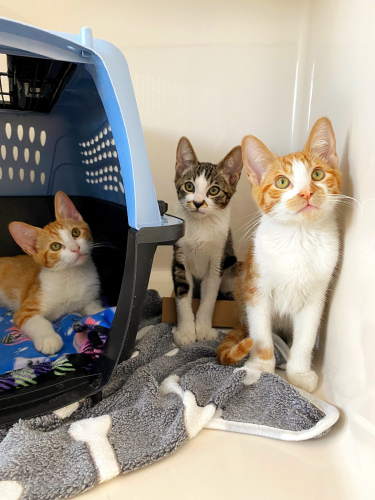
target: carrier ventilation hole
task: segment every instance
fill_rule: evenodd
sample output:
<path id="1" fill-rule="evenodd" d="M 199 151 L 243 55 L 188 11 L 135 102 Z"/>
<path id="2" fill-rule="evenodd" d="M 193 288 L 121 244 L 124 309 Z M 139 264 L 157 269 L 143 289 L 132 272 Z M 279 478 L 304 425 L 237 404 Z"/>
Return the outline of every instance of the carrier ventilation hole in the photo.
<path id="1" fill-rule="evenodd" d="M 10 139 L 12 131 L 11 125 L 10 123 L 6 123 L 5 128 L 6 135 L 8 139 Z"/>
<path id="2" fill-rule="evenodd" d="M 88 155 L 91 156 L 92 155 L 92 151 L 90 151 L 92 150 L 88 151 Z"/>
<path id="3" fill-rule="evenodd" d="M 108 131 L 107 128 L 104 128 L 103 133 L 105 135 L 107 135 Z"/>
<path id="4" fill-rule="evenodd" d="M 105 174 L 106 173 L 108 172 L 108 168 L 106 166 L 104 169 Z"/>
<path id="5" fill-rule="evenodd" d="M 107 176 L 104 176 L 104 180 L 106 183 L 107 179 Z"/>
<path id="6" fill-rule="evenodd" d="M 111 130 L 111 126 L 109 124 L 108 129 L 110 132 Z"/>
<path id="7" fill-rule="evenodd" d="M 86 179 L 86 182 L 89 183 L 90 183 L 90 179 Z"/>
<path id="8" fill-rule="evenodd" d="M 40 152 L 37 150 L 35 153 L 35 161 L 36 165 L 39 165 L 40 161 Z"/>
<path id="9" fill-rule="evenodd" d="M 23 181 L 24 179 L 24 169 L 21 168 L 19 172 L 20 180 Z"/>
<path id="10" fill-rule="evenodd" d="M 6 158 L 6 149 L 5 145 L 2 145 L 1 148 L 1 155 L 3 160 L 7 159 Z"/>
<path id="11" fill-rule="evenodd" d="M 108 169 L 111 173 L 113 171 L 113 167 L 111 166 L 109 166 Z"/>
<path id="12" fill-rule="evenodd" d="M 97 162 L 97 157 L 94 157 L 94 162 Z"/>
<path id="13" fill-rule="evenodd" d="M 13 149 L 13 157 L 16 162 L 18 158 L 18 150 L 17 146 L 14 146 Z"/>
<path id="14" fill-rule="evenodd" d="M 101 131 L 99 134 L 99 138 L 102 139 L 103 138 L 103 134 Z"/>
<path id="15" fill-rule="evenodd" d="M 86 143 L 86 146 L 90 146 L 90 142 L 88 140 Z"/>
<path id="16" fill-rule="evenodd" d="M 91 144 L 92 146 L 94 144 L 94 140 L 92 138 L 90 142 Z"/>
<path id="17" fill-rule="evenodd" d="M 22 141 L 23 137 L 23 127 L 20 123 L 20 125 L 18 125 L 17 129 L 17 133 L 19 141 Z"/>
<path id="18" fill-rule="evenodd" d="M 104 159 L 105 157 L 106 159 L 107 155 L 104 151 L 103 156 Z"/>
<path id="19" fill-rule="evenodd" d="M 86 171 L 86 175 L 89 176 L 90 172 L 89 174 L 89 171 Z"/>
<path id="20" fill-rule="evenodd" d="M 2 169 L 0 166 L 0 181 L 2 178 Z"/>
<path id="21" fill-rule="evenodd" d="M 120 181 L 119 185 L 122 192 L 123 194 L 124 192 L 124 187 L 122 183 Z"/>
<path id="22" fill-rule="evenodd" d="M 108 153 L 108 157 L 111 158 L 112 157 L 112 153 L 110 150 Z"/>
<path id="23" fill-rule="evenodd" d="M 104 140 L 101 144 L 101 148 L 105 148 L 105 143 Z"/>
<path id="24" fill-rule="evenodd" d="M 114 169 L 115 170 L 113 171 L 118 172 L 118 168 L 115 164 Z"/>
<path id="25" fill-rule="evenodd" d="M 112 177 L 110 174 L 108 177 L 109 182 L 110 181 L 112 181 Z"/>
<path id="26" fill-rule="evenodd" d="M 35 179 L 35 174 L 34 170 L 31 170 L 30 173 L 30 181 L 33 183 Z"/>
<path id="27" fill-rule="evenodd" d="M 113 154 L 113 155 L 116 159 L 118 155 L 116 151 L 114 151 Z"/>
<path id="28" fill-rule="evenodd" d="M 40 140 L 42 147 L 45 145 L 46 141 L 46 132 L 43 130 L 40 135 Z"/>
<path id="29" fill-rule="evenodd" d="M 80 147 L 82 145 L 83 148 L 87 147 L 86 146 L 86 144 L 84 143 L 80 144 L 82 143 L 79 143 Z"/>
<path id="30" fill-rule="evenodd" d="M 104 185 L 104 189 L 107 190 L 108 190 L 108 186 L 106 185 Z"/>
<path id="31" fill-rule="evenodd" d="M 97 151 L 99 152 L 101 149 L 100 145 L 97 146 Z"/>
<path id="32" fill-rule="evenodd" d="M 101 160 L 102 160 L 102 156 L 100 153 L 98 159 Z"/>
<path id="33" fill-rule="evenodd" d="M 94 176 L 94 172 L 92 170 L 90 173 L 91 176 Z"/>
<path id="34" fill-rule="evenodd" d="M 117 176 L 114 176 L 113 179 L 115 182 L 118 182 L 118 180 Z"/>
<path id="35" fill-rule="evenodd" d="M 98 142 L 99 138 L 97 134 L 95 137 L 95 142 Z"/>
<path id="36" fill-rule="evenodd" d="M 30 127 L 29 132 L 29 138 L 31 143 L 33 143 L 35 138 L 35 131 L 34 127 Z"/>
<path id="37" fill-rule="evenodd" d="M 115 142 L 113 138 L 111 140 L 111 145 L 115 145 Z"/>
<path id="38" fill-rule="evenodd" d="M 26 164 L 29 160 L 29 149 L 27 148 L 25 148 L 24 153 L 24 157 Z"/>
<path id="39" fill-rule="evenodd" d="M 13 169 L 11 166 L 8 170 L 8 172 L 10 180 L 14 179 L 13 178 Z"/>
<path id="40" fill-rule="evenodd" d="M 116 186 L 114 186 L 114 189 L 117 193 L 118 191 L 118 187 Z"/>
<path id="41" fill-rule="evenodd" d="M 101 178 L 99 178 L 99 182 L 102 183 L 103 181 L 103 179 Z M 0 176 L 0 178 L 1 178 L 1 177 Z"/>
<path id="42" fill-rule="evenodd" d="M 93 164 L 93 160 L 91 158 L 89 161 L 90 164 Z"/>
<path id="43" fill-rule="evenodd" d="M 42 172 L 40 178 L 41 184 L 44 185 L 45 181 L 45 174 L 46 173 Z"/>
<path id="44" fill-rule="evenodd" d="M 113 186 L 111 185 L 110 184 L 109 188 L 112 192 L 113 189 Z"/>
<path id="45" fill-rule="evenodd" d="M 94 184 L 94 180 L 92 178 L 91 183 L 92 184 Z"/>
<path id="46" fill-rule="evenodd" d="M 89 164 L 89 161 L 87 160 L 84 162 L 87 164 Z"/>
<path id="47" fill-rule="evenodd" d="M 88 155 L 87 151 L 84 151 L 84 155 L 87 156 Z"/>
<path id="48" fill-rule="evenodd" d="M 96 171 L 95 174 L 95 176 L 98 176 L 98 171 Z"/>
<path id="49" fill-rule="evenodd" d="M 110 144 L 110 142 L 108 138 L 106 141 L 106 145 L 109 146 Z"/>
<path id="50" fill-rule="evenodd" d="M 100 169 L 99 172 L 102 176 L 103 173 L 103 169 Z"/>
<path id="51" fill-rule="evenodd" d="M 96 179 L 95 182 L 96 185 L 98 183 L 98 179 Z"/>

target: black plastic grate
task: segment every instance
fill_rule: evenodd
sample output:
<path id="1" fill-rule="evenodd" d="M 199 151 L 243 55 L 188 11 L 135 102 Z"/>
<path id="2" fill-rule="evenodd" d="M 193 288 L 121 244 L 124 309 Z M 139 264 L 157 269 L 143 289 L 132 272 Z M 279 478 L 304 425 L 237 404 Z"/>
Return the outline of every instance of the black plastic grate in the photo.
<path id="1" fill-rule="evenodd" d="M 24 56 L 11 56 L 7 55 L 7 72 L 0 72 L 0 109 L 14 110 L 47 113 L 51 111 L 62 91 L 70 79 L 78 65 L 72 63 L 47 59 L 23 57 Z"/>

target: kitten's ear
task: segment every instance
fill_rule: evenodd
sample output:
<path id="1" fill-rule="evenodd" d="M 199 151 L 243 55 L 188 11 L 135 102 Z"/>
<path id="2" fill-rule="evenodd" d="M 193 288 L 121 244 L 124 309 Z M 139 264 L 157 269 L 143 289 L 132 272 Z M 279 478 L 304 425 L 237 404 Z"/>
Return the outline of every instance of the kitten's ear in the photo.
<path id="1" fill-rule="evenodd" d="M 66 194 L 60 191 L 55 195 L 55 214 L 56 220 L 67 219 L 72 219 L 78 222 L 83 221 L 82 215 L 78 212 L 73 203 Z"/>
<path id="2" fill-rule="evenodd" d="M 252 186 L 258 186 L 260 183 L 263 175 L 266 171 L 269 164 L 275 161 L 276 157 L 260 140 L 253 136 L 249 135 L 242 140 L 242 148 L 243 160 L 247 175 L 248 178 Z"/>
<path id="3" fill-rule="evenodd" d="M 9 230 L 12 236 L 16 242 L 22 249 L 26 254 L 32 255 L 37 253 L 37 241 L 42 231 L 42 229 L 20 222 L 12 222 L 9 226 Z"/>
<path id="4" fill-rule="evenodd" d="M 217 166 L 217 167 L 222 169 L 222 173 L 228 178 L 231 185 L 235 187 L 238 181 L 239 181 L 243 165 L 242 156 L 241 146 L 237 146 L 233 148 Z"/>
<path id="5" fill-rule="evenodd" d="M 177 148 L 176 157 L 176 176 L 180 177 L 184 171 L 188 168 L 197 164 L 198 160 L 193 148 L 190 142 L 186 137 L 182 137 L 179 141 Z"/>
<path id="6" fill-rule="evenodd" d="M 338 157 L 336 151 L 336 140 L 332 125 L 329 119 L 325 117 L 322 117 L 314 124 L 304 149 L 304 153 L 308 153 L 321 158 L 333 168 L 337 168 L 338 164 Z"/>

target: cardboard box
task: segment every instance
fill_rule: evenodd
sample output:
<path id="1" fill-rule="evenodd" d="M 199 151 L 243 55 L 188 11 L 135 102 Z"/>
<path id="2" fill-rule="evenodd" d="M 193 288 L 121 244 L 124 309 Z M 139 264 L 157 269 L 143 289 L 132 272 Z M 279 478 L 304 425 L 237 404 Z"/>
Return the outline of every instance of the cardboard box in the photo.
<path id="1" fill-rule="evenodd" d="M 231 328 L 241 327 L 237 315 L 236 304 L 234 301 L 218 300 L 216 303 L 213 315 L 212 327 Z M 162 322 L 166 322 L 174 324 L 177 324 L 177 315 L 175 297 L 163 297 L 162 318 Z M 195 315 L 199 307 L 200 301 L 199 299 L 192 299 L 192 308 Z"/>

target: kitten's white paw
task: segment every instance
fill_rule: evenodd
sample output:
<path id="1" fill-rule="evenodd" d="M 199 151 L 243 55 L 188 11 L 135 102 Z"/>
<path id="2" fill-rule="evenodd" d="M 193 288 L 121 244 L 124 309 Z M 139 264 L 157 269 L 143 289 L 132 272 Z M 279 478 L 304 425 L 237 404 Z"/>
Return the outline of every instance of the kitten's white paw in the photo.
<path id="1" fill-rule="evenodd" d="M 218 335 L 217 330 L 206 324 L 201 325 L 197 324 L 196 325 L 196 334 L 197 340 L 213 340 L 217 339 Z"/>
<path id="2" fill-rule="evenodd" d="M 287 372 L 287 377 L 289 382 L 294 385 L 310 393 L 316 389 L 318 381 L 318 375 L 313 371 L 308 371 L 303 373 L 293 372 Z"/>
<path id="3" fill-rule="evenodd" d="M 34 339 L 34 348 L 44 354 L 49 355 L 54 354 L 62 348 L 63 344 L 63 340 L 59 335 L 55 333 L 48 334 L 50 335 L 39 336 L 39 338 Z"/>
<path id="4" fill-rule="evenodd" d="M 273 358 L 269 360 L 264 361 L 259 359 L 260 358 L 254 358 L 256 359 L 251 359 L 245 363 L 246 368 L 251 368 L 264 372 L 273 374 L 275 370 L 275 358 Z"/>
<path id="5" fill-rule="evenodd" d="M 176 328 L 173 330 L 174 340 L 175 344 L 179 346 L 184 346 L 189 345 L 195 342 L 196 340 L 195 330 L 194 325 L 192 327 L 188 327 Z"/>

